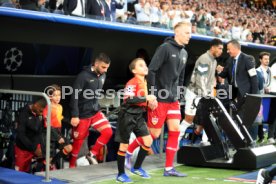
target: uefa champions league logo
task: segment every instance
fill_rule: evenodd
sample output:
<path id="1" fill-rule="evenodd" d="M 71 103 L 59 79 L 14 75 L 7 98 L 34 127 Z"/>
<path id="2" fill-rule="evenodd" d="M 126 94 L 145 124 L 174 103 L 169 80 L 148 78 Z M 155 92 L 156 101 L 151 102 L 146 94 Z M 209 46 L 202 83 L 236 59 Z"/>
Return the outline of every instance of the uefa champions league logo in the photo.
<path id="1" fill-rule="evenodd" d="M 11 72 L 17 71 L 17 70 L 22 64 L 23 55 L 22 51 L 14 47 L 15 48 L 11 48 L 11 49 L 6 51 L 4 61 L 4 65 L 7 70 Z"/>

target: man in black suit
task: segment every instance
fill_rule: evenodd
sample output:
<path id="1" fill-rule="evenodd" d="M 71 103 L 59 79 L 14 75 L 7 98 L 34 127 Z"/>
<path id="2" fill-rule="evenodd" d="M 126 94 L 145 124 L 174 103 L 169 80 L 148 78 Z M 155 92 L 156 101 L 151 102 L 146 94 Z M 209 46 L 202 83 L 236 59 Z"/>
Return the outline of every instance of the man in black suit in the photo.
<path id="1" fill-rule="evenodd" d="M 236 105 L 239 111 L 241 108 L 245 101 L 245 95 L 248 94 L 257 94 L 258 92 L 258 88 L 257 73 L 255 67 L 255 61 L 253 57 L 242 52 L 241 51 L 241 46 L 237 40 L 232 40 L 227 43 L 227 52 L 230 56 L 230 58 L 226 61 L 226 65 L 227 66 L 223 67 L 219 65 L 218 64 L 217 69 L 219 76 L 223 78 L 227 78 L 230 85 L 232 85 L 232 99 L 236 99 Z"/>
<path id="2" fill-rule="evenodd" d="M 86 10 L 85 13 L 86 17 L 100 20 L 104 20 L 105 18 L 104 14 L 105 16 L 104 3 L 106 3 L 101 0 L 87 0 L 86 6 Z"/>

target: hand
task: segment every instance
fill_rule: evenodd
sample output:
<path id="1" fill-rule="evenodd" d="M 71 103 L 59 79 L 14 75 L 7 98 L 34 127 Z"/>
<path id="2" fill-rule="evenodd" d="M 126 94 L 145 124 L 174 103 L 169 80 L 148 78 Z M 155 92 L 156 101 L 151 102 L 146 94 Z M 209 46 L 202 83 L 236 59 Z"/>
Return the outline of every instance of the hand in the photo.
<path id="1" fill-rule="evenodd" d="M 146 98 L 147 101 L 151 101 L 156 100 L 156 97 L 153 95 L 147 95 Z"/>
<path id="2" fill-rule="evenodd" d="M 80 121 L 78 117 L 75 117 L 71 118 L 71 125 L 74 127 L 78 126 L 79 122 Z"/>
<path id="3" fill-rule="evenodd" d="M 60 144 L 66 143 L 64 142 L 66 141 L 62 138 L 60 138 L 58 142 Z"/>
<path id="4" fill-rule="evenodd" d="M 223 71 L 224 67 L 223 67 L 220 65 L 219 64 L 216 68 L 217 72 L 220 73 Z"/>
<path id="5" fill-rule="evenodd" d="M 35 151 L 36 152 L 34 152 L 37 157 L 42 157 L 42 152 L 41 147 L 42 146 L 38 145 Z"/>
<path id="6" fill-rule="evenodd" d="M 148 101 L 148 107 L 152 110 L 156 109 L 158 105 L 158 103 L 156 99 L 154 100 Z"/>

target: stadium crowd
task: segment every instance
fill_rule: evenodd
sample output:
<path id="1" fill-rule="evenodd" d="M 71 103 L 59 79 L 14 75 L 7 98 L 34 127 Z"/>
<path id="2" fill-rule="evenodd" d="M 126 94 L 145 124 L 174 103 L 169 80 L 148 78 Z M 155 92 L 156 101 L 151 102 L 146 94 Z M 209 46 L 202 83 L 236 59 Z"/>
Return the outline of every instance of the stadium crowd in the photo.
<path id="1" fill-rule="evenodd" d="M 193 26 L 192 30 L 193 34 L 198 34 L 228 39 L 235 39 L 240 41 L 249 42 L 272 45 L 276 45 L 276 1 L 260 1 L 258 4 L 257 1 L 247 0 L 203 0 L 199 1 L 195 0 L 106 0 L 97 0 L 93 1 L 81 0 L 0 0 L 0 5 L 2 6 L 47 12 L 63 14 L 82 17 L 99 19 L 109 21 L 119 22 L 149 26 L 160 28 L 171 29 L 179 22 L 186 21 L 191 22 Z"/>

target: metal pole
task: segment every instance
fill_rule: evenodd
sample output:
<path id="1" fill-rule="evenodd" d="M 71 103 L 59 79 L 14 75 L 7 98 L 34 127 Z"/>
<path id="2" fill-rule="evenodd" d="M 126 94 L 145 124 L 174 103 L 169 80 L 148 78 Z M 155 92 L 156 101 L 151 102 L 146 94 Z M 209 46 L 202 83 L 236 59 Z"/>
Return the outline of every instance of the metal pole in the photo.
<path id="1" fill-rule="evenodd" d="M 41 92 L 26 91 L 16 90 L 0 89 L 0 93 L 17 94 L 23 94 L 28 95 L 39 96 L 43 97 L 46 101 L 48 106 L 47 121 L 47 125 L 46 142 L 46 166 L 45 179 L 42 181 L 45 182 L 51 182 L 49 175 L 50 161 L 50 132 L 51 126 L 50 122 L 51 114 L 51 103 L 49 98 L 45 93 Z"/>

